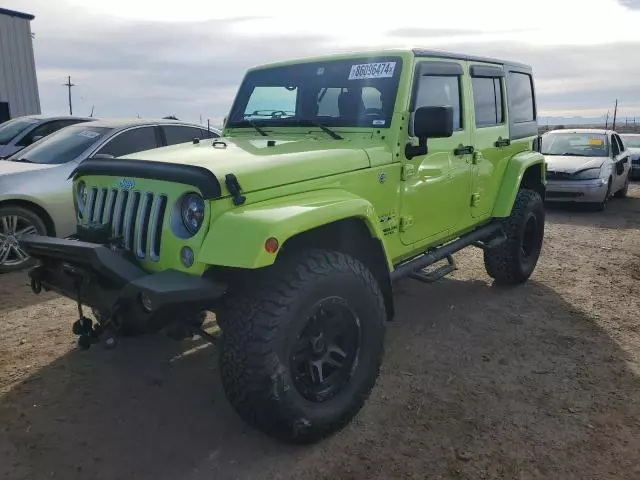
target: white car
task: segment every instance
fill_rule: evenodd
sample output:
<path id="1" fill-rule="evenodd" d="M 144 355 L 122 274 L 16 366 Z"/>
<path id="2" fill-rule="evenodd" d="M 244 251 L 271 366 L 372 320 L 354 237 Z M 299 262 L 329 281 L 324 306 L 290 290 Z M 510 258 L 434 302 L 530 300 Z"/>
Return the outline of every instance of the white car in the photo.
<path id="1" fill-rule="evenodd" d="M 611 195 L 623 198 L 627 194 L 631 170 L 631 155 L 615 131 L 600 129 L 564 129 L 550 131 L 542 135 L 541 152 L 545 157 L 547 172 L 547 185 L 546 202 L 582 202 L 591 204 L 598 210 L 604 210 Z"/>

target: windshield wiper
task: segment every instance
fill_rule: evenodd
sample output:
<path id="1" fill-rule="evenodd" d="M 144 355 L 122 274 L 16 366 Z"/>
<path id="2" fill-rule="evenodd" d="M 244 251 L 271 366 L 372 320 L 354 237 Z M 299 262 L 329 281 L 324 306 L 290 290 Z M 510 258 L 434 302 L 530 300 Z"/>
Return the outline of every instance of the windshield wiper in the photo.
<path id="1" fill-rule="evenodd" d="M 246 122 L 254 128 L 260 135 L 264 136 L 268 136 L 268 134 L 253 121 L 249 119 L 244 119 L 245 123 Z"/>
<path id="2" fill-rule="evenodd" d="M 326 126 L 322 124 L 312 120 L 305 118 L 296 118 L 295 121 L 298 125 L 316 126 L 329 135 L 334 139 L 338 140 L 342 140 L 344 138 Z"/>

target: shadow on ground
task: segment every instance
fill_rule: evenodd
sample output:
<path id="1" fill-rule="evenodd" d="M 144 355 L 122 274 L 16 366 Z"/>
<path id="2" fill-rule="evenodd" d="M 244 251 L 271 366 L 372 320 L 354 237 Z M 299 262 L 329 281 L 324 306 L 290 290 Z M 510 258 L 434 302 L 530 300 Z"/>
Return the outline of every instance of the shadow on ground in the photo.
<path id="1" fill-rule="evenodd" d="M 56 297 L 55 294 L 45 292 L 39 295 L 35 295 L 30 289 L 27 271 L 21 271 L 7 274 L 0 274 L 0 314 L 37 304 L 42 303 Z"/>
<path id="2" fill-rule="evenodd" d="M 86 352 L 73 351 L 37 372 L 0 399 L 0 479 L 107 479 L 348 478 L 639 478 L 640 382 L 628 365 L 626 355 L 596 323 L 542 284 L 532 282 L 514 289 L 495 288 L 484 282 L 446 281 L 430 286 L 408 281 L 398 285 L 398 319 L 389 329 L 386 356 L 381 377 L 368 404 L 355 421 L 341 433 L 317 445 L 303 448 L 279 444 L 243 425 L 226 401 L 219 382 L 215 347 L 151 338 L 126 341 L 113 351 L 96 348 Z"/>

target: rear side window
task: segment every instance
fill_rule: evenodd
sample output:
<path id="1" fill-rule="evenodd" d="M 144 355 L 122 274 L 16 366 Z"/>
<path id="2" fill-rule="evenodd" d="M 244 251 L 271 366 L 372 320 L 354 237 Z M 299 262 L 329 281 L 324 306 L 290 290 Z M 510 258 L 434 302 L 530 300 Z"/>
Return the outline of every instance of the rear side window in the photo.
<path id="1" fill-rule="evenodd" d="M 424 75 L 419 77 L 418 89 L 415 102 L 415 107 L 434 106 L 451 106 L 453 109 L 454 130 L 461 130 L 462 118 L 460 88 L 460 76 L 446 76 Z"/>
<path id="2" fill-rule="evenodd" d="M 146 150 L 157 148 L 158 146 L 154 127 L 141 127 L 121 133 L 111 140 L 95 154 L 105 154 L 117 157 Z"/>
<path id="3" fill-rule="evenodd" d="M 172 126 L 161 126 L 165 134 L 167 145 L 173 145 L 183 143 L 192 142 L 194 138 L 205 138 L 202 133 L 202 129 L 188 126 L 170 125 Z"/>
<path id="4" fill-rule="evenodd" d="M 530 75 L 518 72 L 509 72 L 508 79 L 510 103 L 510 119 L 515 123 L 531 122 L 535 120 L 535 115 L 532 79 Z"/>
<path id="5" fill-rule="evenodd" d="M 504 123 L 503 105 L 503 91 L 501 78 L 472 77 L 472 84 L 474 100 L 475 122 L 477 127 L 482 127 L 498 125 Z"/>

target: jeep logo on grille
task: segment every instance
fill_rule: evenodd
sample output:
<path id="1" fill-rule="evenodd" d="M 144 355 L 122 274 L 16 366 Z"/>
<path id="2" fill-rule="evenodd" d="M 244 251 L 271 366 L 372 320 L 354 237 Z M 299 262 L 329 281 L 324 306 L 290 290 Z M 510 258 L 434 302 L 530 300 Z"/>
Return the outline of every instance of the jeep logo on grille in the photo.
<path id="1" fill-rule="evenodd" d="M 124 178 L 120 179 L 119 184 L 120 189 L 125 190 L 130 190 L 134 188 L 135 184 L 134 180 L 130 179 L 129 179 Z"/>

